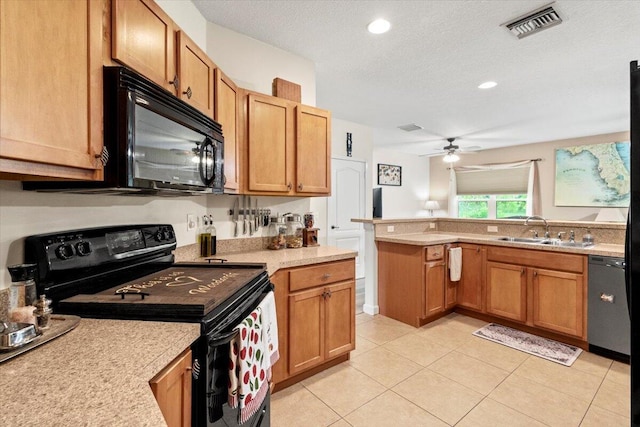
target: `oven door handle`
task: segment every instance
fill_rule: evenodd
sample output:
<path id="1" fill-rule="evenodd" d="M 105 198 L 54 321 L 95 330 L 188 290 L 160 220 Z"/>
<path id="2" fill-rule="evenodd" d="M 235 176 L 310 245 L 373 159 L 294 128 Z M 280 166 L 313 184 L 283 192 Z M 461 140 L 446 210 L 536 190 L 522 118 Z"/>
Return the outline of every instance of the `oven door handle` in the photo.
<path id="1" fill-rule="evenodd" d="M 221 345 L 226 344 L 233 340 L 239 333 L 239 329 L 235 329 L 230 332 L 207 337 L 207 342 L 210 347 L 216 347 Z"/>

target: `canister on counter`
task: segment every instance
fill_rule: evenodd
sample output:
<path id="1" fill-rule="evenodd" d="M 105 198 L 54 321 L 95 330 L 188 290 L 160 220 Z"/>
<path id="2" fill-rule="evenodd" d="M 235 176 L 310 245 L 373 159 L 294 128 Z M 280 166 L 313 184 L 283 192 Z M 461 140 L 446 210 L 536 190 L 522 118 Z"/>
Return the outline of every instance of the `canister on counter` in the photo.
<path id="1" fill-rule="evenodd" d="M 303 240 L 302 231 L 304 227 L 301 221 L 301 216 L 298 214 L 286 214 L 285 217 L 285 221 L 287 225 L 286 232 L 286 248 L 301 248 L 303 245 Z"/>
<path id="2" fill-rule="evenodd" d="M 279 216 L 271 216 L 270 221 L 268 232 L 268 249 L 277 250 L 286 248 L 286 242 L 285 238 L 286 234 L 286 226 L 283 217 Z"/>
<path id="3" fill-rule="evenodd" d="M 9 304 L 8 313 L 10 321 L 16 322 L 36 324 L 36 319 L 33 313 L 37 297 L 35 278 L 37 268 L 37 264 L 19 264 L 7 267 L 12 279 L 12 283 L 9 292 Z"/>

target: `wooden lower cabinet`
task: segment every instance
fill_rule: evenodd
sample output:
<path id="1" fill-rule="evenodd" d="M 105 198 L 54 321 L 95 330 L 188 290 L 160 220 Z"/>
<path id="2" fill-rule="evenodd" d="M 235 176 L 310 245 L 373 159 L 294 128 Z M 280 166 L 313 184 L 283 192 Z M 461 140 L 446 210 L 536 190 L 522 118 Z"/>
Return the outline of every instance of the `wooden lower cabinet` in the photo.
<path id="1" fill-rule="evenodd" d="M 502 317 L 519 322 L 526 322 L 527 318 L 527 269 L 522 266 L 492 262 L 487 262 L 486 269 L 487 274 L 486 285 L 486 312 L 490 314 Z"/>
<path id="2" fill-rule="evenodd" d="M 276 310 L 278 319 L 280 359 L 273 367 L 273 380 L 276 386 L 280 383 L 293 384 L 295 378 L 320 367 L 341 356 L 347 356 L 349 352 L 355 349 L 355 259 L 345 260 L 280 270 L 272 276 L 271 280 L 275 287 Z"/>
<path id="3" fill-rule="evenodd" d="M 456 301 L 459 306 L 477 311 L 483 311 L 483 292 L 485 257 L 485 248 L 479 245 L 465 244 L 458 244 L 462 251 L 462 267 L 461 278 L 457 285 L 457 290 Z"/>
<path id="4" fill-rule="evenodd" d="M 184 427 L 191 426 L 191 416 L 192 356 L 191 350 L 187 349 L 150 381 L 150 385 L 156 399 L 163 415 L 167 423 L 168 427 Z"/>
<path id="5" fill-rule="evenodd" d="M 533 310 L 532 319 L 533 325 L 572 336 L 582 337 L 585 332 L 584 318 L 585 304 L 585 282 L 582 274 L 570 273 L 539 269 L 534 269 L 532 275 Z"/>
<path id="6" fill-rule="evenodd" d="M 444 286 L 445 278 L 445 262 L 441 259 L 440 261 L 428 262 L 425 265 L 425 279 L 426 297 L 424 304 L 425 309 L 424 314 L 425 317 L 429 317 L 435 315 L 444 311 L 445 303 L 445 290 Z"/>

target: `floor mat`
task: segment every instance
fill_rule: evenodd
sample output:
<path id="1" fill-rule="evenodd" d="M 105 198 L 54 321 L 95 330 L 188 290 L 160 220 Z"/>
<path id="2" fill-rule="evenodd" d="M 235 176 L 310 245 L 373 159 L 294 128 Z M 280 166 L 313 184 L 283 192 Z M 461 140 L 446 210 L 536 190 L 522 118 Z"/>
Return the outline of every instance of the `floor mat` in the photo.
<path id="1" fill-rule="evenodd" d="M 546 359 L 570 367 L 580 354 L 583 349 L 534 335 L 511 328 L 494 323 L 491 323 L 475 331 L 473 335 Z"/>

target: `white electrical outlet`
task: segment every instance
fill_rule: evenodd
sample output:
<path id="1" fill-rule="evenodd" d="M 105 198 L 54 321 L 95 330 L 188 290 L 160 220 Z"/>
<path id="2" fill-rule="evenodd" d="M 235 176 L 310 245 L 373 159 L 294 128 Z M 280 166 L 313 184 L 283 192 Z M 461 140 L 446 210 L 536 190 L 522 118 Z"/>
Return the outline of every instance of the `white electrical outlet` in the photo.
<path id="1" fill-rule="evenodd" d="M 436 224 L 434 223 L 429 223 L 429 227 L 430 229 L 434 229 L 436 228 Z"/>
<path id="2" fill-rule="evenodd" d="M 187 214 L 187 231 L 190 231 L 196 229 L 197 225 L 197 216 L 194 214 Z"/>
<path id="3" fill-rule="evenodd" d="M 487 226 L 487 232 L 493 232 L 497 233 L 498 231 L 498 227 L 496 226 Z"/>
<path id="4" fill-rule="evenodd" d="M 392 225 L 388 226 L 387 227 L 387 232 L 389 232 L 390 233 L 395 231 L 395 227 Z"/>

